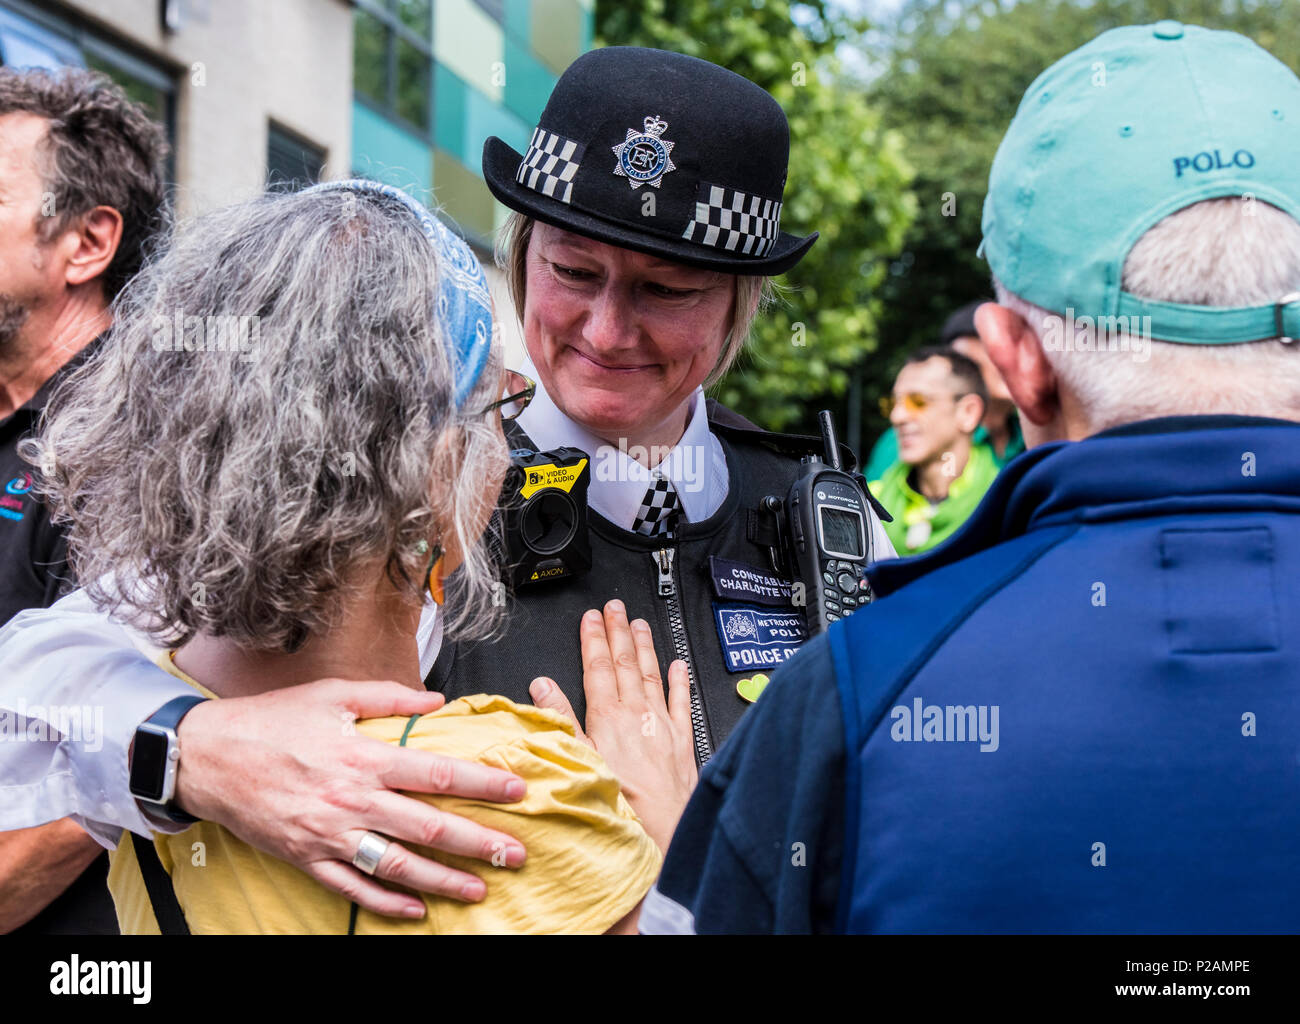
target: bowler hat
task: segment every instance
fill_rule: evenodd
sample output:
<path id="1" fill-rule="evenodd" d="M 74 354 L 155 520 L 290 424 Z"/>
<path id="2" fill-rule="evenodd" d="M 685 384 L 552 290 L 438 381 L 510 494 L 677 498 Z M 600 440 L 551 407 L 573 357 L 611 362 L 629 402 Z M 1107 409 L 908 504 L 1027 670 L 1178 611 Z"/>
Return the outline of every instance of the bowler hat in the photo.
<path id="1" fill-rule="evenodd" d="M 486 139 L 482 172 L 491 191 L 507 207 L 534 218 L 600 241 L 693 266 L 736 274 L 775 275 L 793 268 L 816 240 L 817 233 L 802 238 L 780 230 L 780 216 L 788 163 L 789 129 L 783 110 L 766 91 L 741 76 L 706 61 L 666 51 L 635 47 L 608 47 L 579 57 L 558 80 L 524 155 L 494 136 Z"/>

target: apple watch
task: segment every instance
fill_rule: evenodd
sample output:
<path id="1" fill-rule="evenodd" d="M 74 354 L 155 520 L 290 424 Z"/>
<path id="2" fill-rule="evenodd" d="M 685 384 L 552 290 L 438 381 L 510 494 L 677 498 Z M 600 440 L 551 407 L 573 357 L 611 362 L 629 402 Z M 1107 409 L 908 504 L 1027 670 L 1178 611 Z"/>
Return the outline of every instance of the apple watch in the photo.
<path id="1" fill-rule="evenodd" d="M 183 811 L 173 803 L 180 753 L 180 745 L 176 730 L 184 716 L 196 705 L 207 699 L 196 695 L 187 695 L 175 698 L 164 705 L 136 729 L 132 748 L 129 779 L 130 792 L 139 801 L 148 805 L 150 810 L 177 823 L 192 823 L 198 820 Z"/>

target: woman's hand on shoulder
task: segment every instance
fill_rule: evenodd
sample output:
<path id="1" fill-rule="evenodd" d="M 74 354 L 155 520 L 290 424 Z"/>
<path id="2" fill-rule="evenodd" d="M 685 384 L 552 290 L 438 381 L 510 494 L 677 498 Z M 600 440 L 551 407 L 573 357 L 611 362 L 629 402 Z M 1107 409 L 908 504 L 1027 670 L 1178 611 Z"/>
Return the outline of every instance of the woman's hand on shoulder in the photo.
<path id="1" fill-rule="evenodd" d="M 510 803 L 524 798 L 525 782 L 507 772 L 425 751 L 395 746 L 357 733 L 357 719 L 429 713 L 443 704 L 442 694 L 422 692 L 392 681 L 359 682 L 330 679 L 244 697 L 203 702 L 186 715 L 178 730 L 184 754 L 177 777 L 176 802 L 194 816 L 220 823 L 244 841 L 300 868 L 320 883 L 375 913 L 397 917 L 424 917 L 424 900 L 386 887 L 384 881 L 470 903 L 483 899 L 486 889 L 481 879 L 413 852 L 406 845 L 419 845 L 508 867 L 520 867 L 526 855 L 519 841 L 407 795 L 411 793 L 449 794 L 468 799 Z M 392 840 L 370 878 L 353 865 L 353 858 L 366 831 Z"/>
<path id="2" fill-rule="evenodd" d="M 640 619 L 629 623 L 623 603 L 614 599 L 603 611 L 589 610 L 582 619 L 580 632 L 587 710 L 585 731 L 566 697 L 552 679 L 537 678 L 529 689 L 537 706 L 561 712 L 574 723 L 579 736 L 591 743 L 607 762 L 651 837 L 665 850 L 697 780 L 690 709 L 690 682 L 685 662 L 675 661 L 669 666 L 667 699 L 648 623 Z"/>

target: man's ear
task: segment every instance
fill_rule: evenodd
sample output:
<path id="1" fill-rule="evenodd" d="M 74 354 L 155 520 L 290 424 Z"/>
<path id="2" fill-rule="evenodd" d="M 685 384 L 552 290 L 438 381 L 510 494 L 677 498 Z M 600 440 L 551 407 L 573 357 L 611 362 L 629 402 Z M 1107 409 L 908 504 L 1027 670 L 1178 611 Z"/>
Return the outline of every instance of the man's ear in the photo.
<path id="1" fill-rule="evenodd" d="M 957 402 L 956 407 L 957 424 L 960 431 L 967 435 L 973 434 L 978 428 L 985 415 L 985 404 L 977 394 L 969 393 L 960 398 Z"/>
<path id="2" fill-rule="evenodd" d="M 65 277 L 69 287 L 75 287 L 95 280 L 103 275 L 112 263 L 121 241 L 123 230 L 123 218 L 119 211 L 109 206 L 98 206 L 83 216 L 77 227 L 68 232 L 75 237 L 76 243 L 67 259 Z"/>
<path id="3" fill-rule="evenodd" d="M 975 316 L 976 327 L 992 361 L 1001 374 L 1013 399 L 1021 414 L 1037 425 L 1045 425 L 1059 416 L 1060 408 L 1055 374 L 1034 331 L 1024 318 L 1009 308 L 991 302 L 980 305 Z"/>

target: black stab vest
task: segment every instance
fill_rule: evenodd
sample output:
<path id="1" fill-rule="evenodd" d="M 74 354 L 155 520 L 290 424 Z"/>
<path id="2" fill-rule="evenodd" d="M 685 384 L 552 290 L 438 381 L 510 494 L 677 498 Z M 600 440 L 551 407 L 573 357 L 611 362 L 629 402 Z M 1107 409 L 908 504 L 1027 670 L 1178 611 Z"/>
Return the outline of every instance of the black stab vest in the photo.
<path id="1" fill-rule="evenodd" d="M 733 603 L 717 596 L 709 569 L 710 556 L 736 561 L 774 575 L 765 543 L 772 539 L 757 508 L 767 494 L 785 497 L 798 475 L 802 456 L 822 453 L 819 438 L 767 433 L 712 400 L 707 405 L 710 428 L 725 452 L 729 476 L 728 495 L 715 514 L 705 521 L 684 523 L 673 541 L 647 538 L 615 525 L 589 509 L 593 568 L 584 576 L 523 587 L 514 595 L 503 634 L 497 640 L 444 645 L 425 684 L 451 699 L 478 693 L 499 693 L 518 703 L 531 704 L 528 686 L 539 675 L 556 680 L 582 721 L 586 718 L 579 636 L 581 614 L 616 597 L 624 602 L 630 618 L 643 618 L 650 624 L 665 681 L 669 663 L 684 652 L 691 669 L 697 760 L 706 760 L 731 732 L 750 703 L 737 693 L 737 681 L 774 668 L 760 665 L 734 672 L 727 669 L 713 607 Z M 660 596 L 663 557 L 660 550 L 673 548 L 673 596 Z M 846 467 L 854 466 L 853 454 L 842 448 Z"/>

